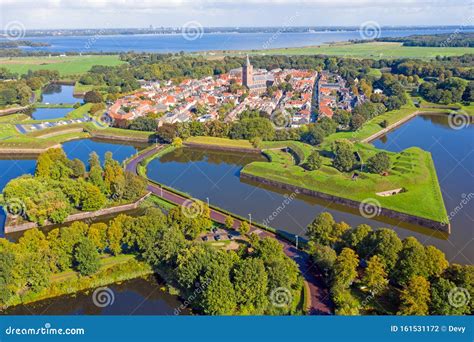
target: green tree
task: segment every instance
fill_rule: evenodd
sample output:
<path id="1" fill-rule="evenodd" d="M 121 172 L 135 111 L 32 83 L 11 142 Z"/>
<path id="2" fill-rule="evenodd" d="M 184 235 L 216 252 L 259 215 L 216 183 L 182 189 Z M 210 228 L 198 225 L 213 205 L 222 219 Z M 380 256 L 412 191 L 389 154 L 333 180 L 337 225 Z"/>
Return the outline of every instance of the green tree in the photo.
<path id="1" fill-rule="evenodd" d="M 431 299 L 429 307 L 430 309 L 430 314 L 435 315 L 457 315 L 470 314 L 471 310 L 469 306 L 469 302 L 467 299 L 464 303 L 460 302 L 461 305 L 452 305 L 450 302 L 450 294 L 454 293 L 457 287 L 455 283 L 447 279 L 441 278 L 437 278 L 431 285 Z"/>
<path id="2" fill-rule="evenodd" d="M 371 157 L 367 160 L 367 167 L 369 171 L 369 172 L 373 173 L 380 174 L 383 172 L 388 171 L 391 167 L 391 163 L 389 155 L 385 152 L 380 152 Z"/>
<path id="3" fill-rule="evenodd" d="M 100 267 L 100 263 L 99 254 L 96 247 L 92 241 L 86 238 L 84 238 L 75 246 L 74 251 L 74 263 L 76 268 L 81 275 L 90 275 L 97 272 Z"/>
<path id="4" fill-rule="evenodd" d="M 355 164 L 356 160 L 353 151 L 353 147 L 352 143 L 347 140 L 339 140 L 334 142 L 333 147 L 333 151 L 335 156 L 333 160 L 333 164 L 336 169 L 342 172 L 348 172 L 352 170 Z"/>
<path id="5" fill-rule="evenodd" d="M 177 147 L 175 148 L 179 148 L 183 146 L 183 141 L 180 137 L 177 137 L 173 138 L 172 142 L 172 146 Z"/>
<path id="6" fill-rule="evenodd" d="M 360 224 L 355 228 L 351 230 L 347 230 L 342 237 L 342 246 L 347 247 L 354 249 L 359 255 L 363 255 L 363 251 L 364 243 L 369 235 L 374 231 L 369 225 L 365 224 Z"/>
<path id="7" fill-rule="evenodd" d="M 107 231 L 108 227 L 106 223 L 98 222 L 100 223 L 95 223 L 91 224 L 87 232 L 87 237 L 94 245 L 98 251 L 102 252 L 106 249 L 107 245 Z"/>
<path id="8" fill-rule="evenodd" d="M 76 178 L 83 177 L 84 177 L 86 171 L 84 163 L 79 159 L 77 157 L 69 162 L 69 166 L 72 172 L 71 175 Z"/>
<path id="9" fill-rule="evenodd" d="M 434 246 L 426 246 L 425 248 L 426 260 L 426 264 L 428 277 L 439 277 L 446 269 L 449 265 L 449 263 L 446 259 L 445 254 Z"/>
<path id="10" fill-rule="evenodd" d="M 117 161 L 113 159 L 111 151 L 105 154 L 104 177 L 104 181 L 106 192 L 114 199 L 120 199 L 123 195 L 125 187 L 125 177 L 124 172 L 121 166 Z"/>
<path id="11" fill-rule="evenodd" d="M 380 228 L 367 236 L 361 248 L 362 252 L 361 256 L 366 259 L 371 257 L 373 255 L 379 255 L 384 263 L 385 269 L 389 274 L 394 267 L 398 259 L 398 254 L 402 248 L 402 243 L 397 234 L 393 230 L 386 228 Z"/>
<path id="12" fill-rule="evenodd" d="M 398 261 L 392 273 L 391 278 L 399 284 L 404 285 L 415 276 L 419 275 L 424 277 L 428 277 L 428 262 L 424 246 L 414 237 L 409 237 L 403 240 L 403 246 L 400 252 Z"/>
<path id="13" fill-rule="evenodd" d="M 205 314 L 210 315 L 230 315 L 234 314 L 237 306 L 236 294 L 232 282 L 230 281 L 228 273 L 220 270 L 216 270 L 206 274 L 201 282 L 207 284 L 203 293 L 203 297 L 201 305 Z"/>
<path id="14" fill-rule="evenodd" d="M 351 293 L 350 290 L 335 288 L 332 293 L 332 298 L 335 304 L 336 308 L 336 315 L 352 316 L 359 315 L 359 310 L 360 304 L 357 300 Z"/>
<path id="15" fill-rule="evenodd" d="M 420 276 L 413 276 L 404 287 L 400 295 L 400 300 L 401 304 L 398 313 L 400 315 L 428 315 L 428 305 L 430 301 L 430 284 L 424 277 Z"/>
<path id="16" fill-rule="evenodd" d="M 226 228 L 230 230 L 231 229 L 233 229 L 234 224 L 234 220 L 232 216 L 228 215 L 225 220 L 224 224 Z"/>
<path id="17" fill-rule="evenodd" d="M 246 221 L 242 221 L 240 225 L 239 230 L 242 235 L 247 235 L 249 233 L 250 229 L 250 224 Z"/>
<path id="18" fill-rule="evenodd" d="M 84 102 L 87 103 L 99 103 L 103 101 L 102 95 L 99 92 L 95 91 L 89 91 L 85 93 L 84 98 Z"/>
<path id="19" fill-rule="evenodd" d="M 105 196 L 101 191 L 96 185 L 90 183 L 86 183 L 84 189 L 84 193 L 81 204 L 81 209 L 85 211 L 95 211 L 101 209 L 105 205 L 107 200 Z"/>
<path id="20" fill-rule="evenodd" d="M 332 271 L 337 257 L 335 250 L 328 246 L 319 244 L 316 244 L 311 247 L 310 251 L 311 251 L 312 258 L 316 265 L 320 270 L 324 272 L 327 282 L 329 282 L 333 275 Z"/>
<path id="21" fill-rule="evenodd" d="M 359 264 L 359 259 L 356 253 L 352 249 L 348 248 L 343 248 L 343 249 L 336 259 L 334 266 L 334 272 L 333 287 L 337 289 L 345 289 L 349 287 L 355 279 L 357 275 L 357 267 Z"/>
<path id="22" fill-rule="evenodd" d="M 322 212 L 324 213 L 319 214 L 307 228 L 307 235 L 310 241 L 312 241 L 315 243 L 325 245 L 330 245 L 334 241 L 333 230 L 335 224 L 335 220 L 331 214 L 327 212 Z"/>
<path id="23" fill-rule="evenodd" d="M 367 286 L 371 292 L 373 294 L 382 292 L 388 284 L 387 273 L 385 272 L 384 265 L 380 257 L 374 254 L 369 260 L 362 280 Z"/>
<path id="24" fill-rule="evenodd" d="M 308 156 L 307 160 L 304 164 L 303 166 L 305 169 L 310 171 L 317 170 L 321 167 L 322 163 L 322 160 L 318 152 L 316 151 L 312 151 L 310 155 Z"/>
<path id="25" fill-rule="evenodd" d="M 5 305 L 14 293 L 16 292 L 17 288 L 14 277 L 16 262 L 13 243 L 10 242 L 4 238 L 0 238 L 0 301 L 0 305 Z"/>
<path id="26" fill-rule="evenodd" d="M 119 255 L 122 251 L 122 247 L 123 229 L 123 225 L 126 220 L 128 220 L 128 216 L 121 214 L 117 216 L 117 217 L 110 221 L 107 231 L 108 246 L 110 250 L 113 255 Z"/>
<path id="27" fill-rule="evenodd" d="M 235 290 L 236 298 L 237 303 L 240 309 L 240 314 L 263 314 L 264 310 L 267 305 L 267 284 L 268 280 L 263 261 L 259 259 L 252 258 L 248 258 L 237 264 L 233 271 L 233 282 Z"/>
<path id="28" fill-rule="evenodd" d="M 125 187 L 123 191 L 123 199 L 128 200 L 132 200 L 136 199 L 141 196 L 145 193 L 147 184 L 146 180 L 139 176 L 131 172 L 126 171 L 125 174 Z"/>

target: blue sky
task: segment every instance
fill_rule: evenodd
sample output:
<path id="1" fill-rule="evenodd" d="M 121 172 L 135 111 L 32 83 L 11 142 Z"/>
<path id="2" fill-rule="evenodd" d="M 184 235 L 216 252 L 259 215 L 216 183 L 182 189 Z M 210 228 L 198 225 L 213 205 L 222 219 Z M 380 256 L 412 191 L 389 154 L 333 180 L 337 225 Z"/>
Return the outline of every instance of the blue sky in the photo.
<path id="1" fill-rule="evenodd" d="M 474 1 L 470 0 L 348 0 L 185 0 L 6 0 L 0 0 L 1 24 L 2 30 L 9 22 L 20 21 L 26 29 L 45 28 L 91 28 L 169 26 L 179 27 L 189 21 L 196 21 L 205 26 L 303 26 L 307 25 L 322 26 L 357 26 L 367 21 L 375 21 L 381 25 L 474 25 Z"/>

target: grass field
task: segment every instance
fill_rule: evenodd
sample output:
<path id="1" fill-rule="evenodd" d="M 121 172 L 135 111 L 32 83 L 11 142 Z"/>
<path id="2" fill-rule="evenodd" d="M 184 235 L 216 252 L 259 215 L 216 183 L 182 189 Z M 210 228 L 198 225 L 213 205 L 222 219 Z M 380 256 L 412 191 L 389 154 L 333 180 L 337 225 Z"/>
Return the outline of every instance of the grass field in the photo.
<path id="1" fill-rule="evenodd" d="M 426 59 L 438 56 L 456 56 L 470 53 L 474 53 L 474 48 L 457 48 L 449 47 L 445 48 L 435 47 L 403 47 L 401 43 L 381 42 L 374 42 L 372 43 L 364 43 L 360 44 L 342 43 L 330 44 L 311 47 L 289 48 L 262 50 L 257 50 L 242 52 L 239 54 L 245 54 L 247 53 L 255 55 L 263 54 L 270 55 L 319 55 L 317 54 L 328 55 L 361 58 L 371 58 L 376 59 L 389 58 L 421 58 Z M 230 54 L 238 54 L 236 51 Z"/>
<path id="2" fill-rule="evenodd" d="M 363 201 L 367 199 L 376 199 L 382 207 L 442 222 L 446 221 L 447 215 L 438 182 L 435 169 L 430 154 L 418 148 L 414 147 L 398 153 L 388 152 L 392 161 L 392 168 L 387 176 L 358 171 L 359 176 L 356 180 L 352 180 L 352 172 L 346 173 L 339 172 L 332 165 L 332 159 L 323 157 L 323 165 L 319 170 L 307 171 L 299 166 L 289 164 L 289 157 L 285 157 L 280 153 L 271 152 L 272 162 L 254 162 L 245 166 L 241 172 L 245 174 L 253 175 L 276 181 L 301 187 L 332 195 L 357 201 Z M 355 147 L 365 161 L 379 151 L 371 145 L 356 143 Z M 375 193 L 392 190 L 404 187 L 404 192 L 392 196 L 382 197 Z"/>
<path id="3" fill-rule="evenodd" d="M 26 57 L 4 58 L 0 58 L 0 66 L 6 68 L 11 71 L 16 73 L 23 74 L 30 70 L 57 70 L 63 76 L 82 74 L 90 70 L 93 65 L 99 65 L 114 66 L 122 64 L 123 62 L 119 60 L 118 55 L 92 55 L 88 56 L 44 57 Z"/>
<path id="4" fill-rule="evenodd" d="M 223 138 L 212 137 L 200 136 L 195 137 L 191 137 L 186 140 L 187 143 L 191 143 L 209 145 L 220 146 L 224 147 L 245 148 L 253 149 L 254 148 L 251 143 L 247 140 L 234 140 Z"/>

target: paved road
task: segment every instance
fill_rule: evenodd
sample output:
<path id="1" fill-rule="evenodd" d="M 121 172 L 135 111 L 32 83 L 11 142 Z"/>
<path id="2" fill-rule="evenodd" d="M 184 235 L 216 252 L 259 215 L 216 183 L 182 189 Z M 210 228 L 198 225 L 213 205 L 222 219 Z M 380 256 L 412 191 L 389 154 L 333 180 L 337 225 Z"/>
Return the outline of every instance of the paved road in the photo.
<path id="1" fill-rule="evenodd" d="M 285 254 L 294 260 L 297 264 L 308 286 L 310 294 L 311 304 L 308 310 L 310 315 L 327 315 L 332 313 L 333 309 L 332 303 L 329 299 L 329 293 L 322 280 L 322 275 L 318 273 L 311 264 L 309 254 L 297 249 L 287 241 L 272 233 L 261 229 L 252 225 L 251 232 L 257 233 L 261 237 L 269 237 L 276 238 L 279 242 L 283 244 Z M 165 189 L 153 183 L 149 183 L 147 187 L 148 191 L 177 205 L 181 205 L 188 200 L 188 199 Z M 159 145 L 146 152 L 130 159 L 126 166 L 126 170 L 132 172 L 137 173 L 138 164 L 143 160 L 159 151 L 163 146 Z M 212 220 L 223 224 L 227 215 L 212 208 L 210 214 Z M 240 222 L 236 219 L 233 226 L 238 229 Z"/>

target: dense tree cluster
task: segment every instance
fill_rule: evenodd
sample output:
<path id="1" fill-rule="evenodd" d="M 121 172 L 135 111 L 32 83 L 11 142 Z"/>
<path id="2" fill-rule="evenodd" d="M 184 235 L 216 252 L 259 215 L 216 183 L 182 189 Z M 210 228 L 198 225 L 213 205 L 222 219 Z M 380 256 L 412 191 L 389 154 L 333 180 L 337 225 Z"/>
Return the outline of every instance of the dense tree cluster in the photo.
<path id="1" fill-rule="evenodd" d="M 403 46 L 413 46 L 436 47 L 474 47 L 474 33 L 470 32 L 456 32 L 456 34 L 450 33 L 430 35 L 413 35 L 405 37 L 395 37 L 397 38 L 389 37 L 379 38 L 375 39 L 376 41 L 399 42 L 403 43 Z"/>
<path id="2" fill-rule="evenodd" d="M 100 163 L 98 155 L 93 151 L 90 156 L 88 173 L 84 165 L 79 159 L 69 160 L 61 148 L 52 148 L 41 154 L 38 158 L 35 176 L 28 175 L 11 180 L 5 187 L 3 193 L 5 203 L 18 202 L 22 203 L 21 213 L 24 218 L 42 225 L 47 220 L 53 223 L 62 223 L 73 210 L 92 211 L 97 210 L 105 206 L 124 201 L 132 201 L 143 195 L 146 187 L 146 182 L 139 177 L 129 172 L 124 172 L 120 164 L 114 160 L 110 152 L 106 153 L 104 167 Z"/>
<path id="3" fill-rule="evenodd" d="M 474 266 L 463 266 L 455 264 L 449 265 L 443 252 L 432 246 L 423 246 L 415 237 L 407 237 L 402 241 L 393 230 L 385 228 L 374 230 L 368 225 L 362 224 L 353 229 L 344 222 L 336 222 L 330 213 L 321 213 L 308 227 L 309 248 L 315 264 L 324 273 L 326 282 L 331 288 L 332 297 L 336 305 L 336 314 L 355 315 L 361 311 L 381 314 L 428 315 L 472 314 L 474 309 L 472 301 L 450 303 L 453 291 L 466 291 L 466 293 L 458 294 L 470 299 L 474 294 Z M 379 303 L 391 303 L 382 309 Z M 365 288 L 371 294 L 360 294 Z"/>
<path id="4" fill-rule="evenodd" d="M 209 209 L 205 204 L 199 203 L 205 210 L 191 218 L 183 216 L 181 207 L 174 208 L 166 215 L 158 208 L 148 208 L 143 216 L 133 217 L 121 214 L 107 223 L 94 223 L 90 225 L 77 221 L 70 226 L 53 230 L 46 235 L 36 229 L 28 230 L 16 244 L 0 238 L 0 284 L 2 288 L 0 304 L 7 304 L 11 297 L 27 292 L 32 293 L 38 292 L 50 285 L 50 275 L 68 270 L 75 270 L 83 276 L 93 275 L 100 267 L 100 256 L 132 254 L 147 262 L 156 269 L 167 274 L 170 284 L 178 288 L 183 299 L 193 295 L 192 307 L 200 312 L 213 315 L 248 314 L 295 314 L 300 300 L 302 284 L 296 263 L 286 256 L 280 243 L 272 238 L 260 239 L 254 235 L 236 251 L 226 251 L 194 240 L 196 233 L 210 229 Z M 287 303 L 272 303 L 272 290 L 286 288 L 289 294 Z"/>
<path id="5" fill-rule="evenodd" d="M 45 70 L 29 71 L 18 79 L 18 74 L 12 73 L 5 68 L 0 68 L 0 80 L 5 80 L 0 83 L 0 107 L 15 104 L 21 105 L 23 106 L 29 104 L 34 92 L 32 91 L 40 89 L 47 84 L 58 79 L 60 74 L 56 71 Z"/>
<path id="6" fill-rule="evenodd" d="M 419 88 L 419 94 L 425 99 L 430 102 L 445 104 L 455 103 L 463 101 L 469 102 L 474 101 L 474 82 L 470 82 L 457 78 L 448 78 L 443 81 L 431 82 L 430 81 L 422 83 Z"/>

